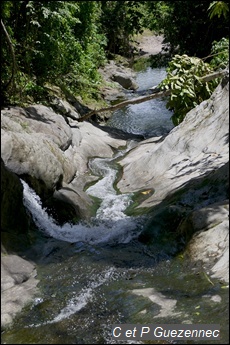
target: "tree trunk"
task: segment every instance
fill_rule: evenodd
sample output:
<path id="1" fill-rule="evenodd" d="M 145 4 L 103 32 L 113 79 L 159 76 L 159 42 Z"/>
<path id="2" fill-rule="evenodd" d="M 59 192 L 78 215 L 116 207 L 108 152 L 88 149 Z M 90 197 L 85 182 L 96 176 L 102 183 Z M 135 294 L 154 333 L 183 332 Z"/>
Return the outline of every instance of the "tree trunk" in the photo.
<path id="1" fill-rule="evenodd" d="M 136 104 L 144 102 L 152 99 L 157 98 L 163 97 L 169 95 L 171 92 L 171 90 L 166 90 L 168 91 L 162 91 L 149 95 L 136 98 L 129 100 L 124 101 L 118 104 L 104 108 L 103 108 L 96 110 L 96 109 L 91 111 L 79 119 L 78 121 L 84 121 L 91 117 L 92 115 L 103 112 L 108 111 L 113 111 L 120 108 L 124 107 L 130 104 Z"/>
<path id="2" fill-rule="evenodd" d="M 14 49 L 13 44 L 8 33 L 2 20 L 1 18 L 1 24 L 2 28 L 7 40 L 7 44 L 8 43 L 12 58 L 12 73 L 10 79 L 6 85 L 5 84 L 5 89 L 7 89 L 7 88 L 10 84 L 14 78 L 16 70 L 16 61 Z"/>

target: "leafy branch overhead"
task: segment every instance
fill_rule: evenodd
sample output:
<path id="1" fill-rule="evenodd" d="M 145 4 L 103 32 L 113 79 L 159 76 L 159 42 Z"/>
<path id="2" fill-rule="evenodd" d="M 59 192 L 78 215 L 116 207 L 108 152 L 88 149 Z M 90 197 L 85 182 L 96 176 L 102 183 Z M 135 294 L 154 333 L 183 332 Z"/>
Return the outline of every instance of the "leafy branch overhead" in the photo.
<path id="1" fill-rule="evenodd" d="M 213 73 L 214 69 L 211 64 L 205 63 L 202 59 L 195 57 L 190 57 L 185 54 L 181 55 L 175 55 L 173 59 L 171 60 L 167 69 L 167 76 L 159 85 L 160 90 L 171 90 L 169 99 L 166 105 L 168 109 L 173 110 L 172 120 L 175 126 L 182 122 L 188 111 L 195 107 L 203 101 L 209 98 L 219 82 L 219 77 L 208 81 L 204 81 L 205 76 Z"/>
<path id="2" fill-rule="evenodd" d="M 228 3 L 227 3 L 223 1 L 213 1 L 208 8 L 209 14 L 210 19 L 211 19 L 216 16 L 219 18 L 222 16 L 224 16 L 226 18 L 229 11 Z"/>
<path id="3" fill-rule="evenodd" d="M 107 107 L 99 109 L 96 109 L 92 110 L 79 119 L 80 122 L 87 120 L 92 116 L 99 113 L 107 111 L 114 111 L 114 110 L 122 108 L 131 104 L 137 104 L 145 102 L 153 99 L 166 97 L 167 96 L 172 95 L 170 94 L 174 92 L 170 89 L 169 89 L 162 91 L 157 87 L 154 87 L 149 89 L 153 91 L 153 94 L 150 94 L 143 96 L 131 99 L 126 100 L 120 103 Z M 215 72 L 211 74 L 207 75 L 203 76 L 205 77 L 200 78 L 200 82 L 204 82 L 205 83 L 215 79 L 224 77 L 225 71 L 218 71 L 220 72 Z"/>

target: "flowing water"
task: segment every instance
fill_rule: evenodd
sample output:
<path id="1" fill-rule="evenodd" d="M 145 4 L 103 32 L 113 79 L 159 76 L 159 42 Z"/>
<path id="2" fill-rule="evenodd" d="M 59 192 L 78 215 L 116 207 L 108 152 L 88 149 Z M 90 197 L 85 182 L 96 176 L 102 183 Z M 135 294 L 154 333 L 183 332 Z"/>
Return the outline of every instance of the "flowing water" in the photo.
<path id="1" fill-rule="evenodd" d="M 131 133 L 142 135 L 146 138 L 156 136 L 166 135 L 173 127 L 172 121 L 171 120 L 172 112 L 166 109 L 165 100 L 160 99 L 156 99 L 145 102 L 139 104 L 135 104 L 116 110 L 108 121 L 108 125 L 125 131 Z M 154 68 L 154 73 L 151 67 L 147 66 L 144 70 L 137 73 L 136 81 L 139 86 L 137 93 L 140 94 L 148 92 L 151 87 L 156 86 L 166 77 L 166 72 L 164 68 Z M 132 93 L 128 96 L 132 98 L 136 96 Z"/>
<path id="2" fill-rule="evenodd" d="M 138 236 L 143 230 L 147 220 L 146 216 L 127 216 L 125 210 L 132 202 L 132 194 L 118 194 L 113 185 L 118 171 L 117 160 L 137 144 L 130 140 L 126 149 L 117 152 L 113 158 L 105 159 L 96 158 L 90 161 L 89 166 L 93 174 L 103 177 L 96 183 L 87 189 L 87 193 L 101 200 L 96 216 L 89 221 L 75 225 L 67 224 L 60 226 L 43 209 L 39 198 L 24 181 L 24 203 L 33 216 L 41 235 L 32 249 L 31 259 L 36 262 L 39 281 L 39 291 L 32 304 L 28 305 L 16 318 L 13 326 L 2 334 L 2 344 L 93 344 L 138 343 L 191 343 L 191 341 L 174 342 L 166 341 L 119 341 L 113 338 L 111 332 L 112 324 L 179 324 L 183 323 L 204 324 L 221 324 L 221 343 L 228 343 L 228 301 L 228 291 L 219 281 L 214 279 L 210 282 L 199 265 L 195 267 L 181 254 L 174 257 L 159 249 L 159 244 L 149 246 L 139 241 Z M 140 112 L 144 113 L 147 108 L 152 115 L 150 132 L 154 132 L 154 124 L 158 126 L 163 111 L 166 125 L 161 135 L 173 126 L 167 124 L 170 116 L 163 101 L 152 101 L 131 108 L 134 119 L 130 131 L 137 127 L 139 132 L 146 134 L 144 127 L 138 127 Z M 152 70 L 148 68 L 143 72 L 139 73 L 137 77 L 147 81 L 149 74 L 156 80 L 164 75 L 164 70 Z M 161 110 L 158 114 L 159 106 Z"/>

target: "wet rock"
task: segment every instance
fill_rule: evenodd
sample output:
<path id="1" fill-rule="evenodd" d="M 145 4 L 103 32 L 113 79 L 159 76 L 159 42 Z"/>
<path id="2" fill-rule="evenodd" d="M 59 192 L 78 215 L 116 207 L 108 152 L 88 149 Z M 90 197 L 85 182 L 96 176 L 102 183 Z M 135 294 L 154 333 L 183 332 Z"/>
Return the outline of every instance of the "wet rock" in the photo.
<path id="1" fill-rule="evenodd" d="M 17 107 L 2 110 L 2 158 L 5 164 L 8 168 L 26 181 L 37 193 L 41 197 L 44 206 L 49 206 L 50 212 L 56 214 L 61 210 L 56 201 L 56 212 L 54 201 L 53 210 L 50 206 L 50 201 L 52 197 L 62 202 L 64 198 L 66 202 L 73 206 L 69 213 L 72 215 L 72 210 L 76 210 L 76 216 L 78 219 L 82 212 L 86 214 L 86 210 L 90 203 L 89 198 L 83 190 L 85 185 L 77 184 L 77 189 L 69 184 L 85 175 L 89 176 L 89 182 L 91 178 L 88 171 L 88 161 L 90 157 L 98 156 L 101 157 L 112 157 L 114 153 L 113 148 L 127 145 L 125 140 L 112 138 L 108 133 L 87 122 L 78 123 L 70 118 L 69 125 L 60 114 L 56 114 L 52 109 L 41 105 L 36 105 L 24 109 Z M 63 209 L 63 222 L 68 212 Z M 65 185 L 66 190 L 61 189 Z"/>
<path id="2" fill-rule="evenodd" d="M 137 294 L 135 295 L 142 296 L 148 298 L 154 303 L 160 306 L 160 310 L 159 312 L 154 318 L 158 317 L 162 318 L 167 317 L 174 316 L 174 317 L 179 315 L 182 313 L 176 312 L 174 310 L 176 306 L 177 302 L 177 300 L 175 299 L 170 299 L 166 298 L 163 294 L 157 291 L 153 288 L 145 288 L 143 289 L 136 289 L 132 290 L 132 293 Z"/>
<path id="3" fill-rule="evenodd" d="M 82 186 L 77 186 L 77 188 L 75 188 L 73 183 L 69 184 L 63 184 L 63 187 L 57 191 L 54 192 L 54 198 L 63 202 L 64 205 L 62 207 L 66 204 L 72 205 L 74 207 L 76 216 L 77 216 L 77 220 L 85 219 L 88 218 L 93 215 L 90 211 L 90 207 L 91 208 L 93 204 L 93 200 L 86 193 L 81 190 Z M 58 214 L 62 214 L 63 210 L 63 209 L 58 212 Z M 66 219 L 65 221 L 71 221 L 71 216 L 68 220 Z"/>

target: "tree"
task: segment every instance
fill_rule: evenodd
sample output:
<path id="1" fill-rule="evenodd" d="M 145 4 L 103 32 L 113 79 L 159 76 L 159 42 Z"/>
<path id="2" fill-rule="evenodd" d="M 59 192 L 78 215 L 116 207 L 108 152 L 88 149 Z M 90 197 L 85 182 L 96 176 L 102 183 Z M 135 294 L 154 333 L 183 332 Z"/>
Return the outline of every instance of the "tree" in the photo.
<path id="1" fill-rule="evenodd" d="M 44 83 L 49 82 L 67 88 L 83 96 L 84 92 L 91 93 L 95 92 L 96 86 L 100 77 L 96 69 L 105 61 L 104 47 L 106 43 L 105 36 L 100 29 L 100 23 L 101 7 L 100 2 L 90 1 L 1 1 L 2 19 L 11 39 L 14 50 L 18 68 L 15 77 L 18 90 L 8 89 L 8 98 L 13 98 L 17 102 L 28 95 L 38 99 L 39 94 L 43 99 Z M 2 83 L 5 85 L 10 78 L 11 68 L 12 63 L 8 57 L 9 41 L 2 31 L 2 77 L 3 75 Z"/>
<path id="2" fill-rule="evenodd" d="M 105 33 L 107 40 L 107 45 L 106 49 L 108 53 L 124 55 L 130 57 L 130 45 L 133 35 L 141 32 L 143 28 L 142 21 L 144 15 L 143 8 L 143 2 L 139 1 L 101 1 L 102 11 L 102 15 L 101 20 L 103 32 Z"/>
<path id="3" fill-rule="evenodd" d="M 13 44 L 9 35 L 1 18 L 1 26 L 2 30 L 5 35 L 7 43 L 8 43 L 9 48 L 12 59 L 12 73 L 10 78 L 4 86 L 4 89 L 7 90 L 8 86 L 14 81 L 16 70 L 16 61 L 14 49 Z"/>
<path id="4" fill-rule="evenodd" d="M 149 19 L 148 25 L 151 30 L 156 30 L 164 33 L 164 42 L 169 43 L 171 47 L 172 55 L 176 54 L 187 54 L 190 56 L 196 56 L 202 58 L 208 55 L 211 49 L 213 40 L 219 41 L 223 37 L 229 37 L 228 11 L 226 9 L 224 17 L 215 16 L 210 20 L 208 14 L 208 10 L 212 1 L 150 1 L 147 4 L 150 13 L 149 15 L 152 20 Z"/>

